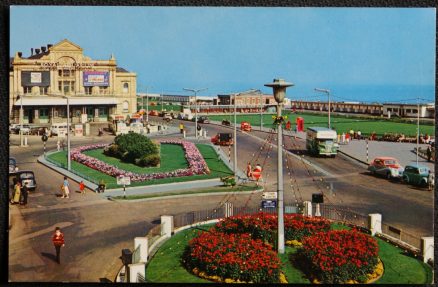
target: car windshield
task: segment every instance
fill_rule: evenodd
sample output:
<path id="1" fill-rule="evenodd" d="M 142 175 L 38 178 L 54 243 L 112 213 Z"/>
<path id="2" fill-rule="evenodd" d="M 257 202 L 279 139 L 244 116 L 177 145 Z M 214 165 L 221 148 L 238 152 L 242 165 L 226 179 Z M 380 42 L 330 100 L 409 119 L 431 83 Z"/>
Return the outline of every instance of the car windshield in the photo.
<path id="1" fill-rule="evenodd" d="M 420 168 L 419 171 L 420 175 L 421 174 L 427 173 L 427 172 L 426 168 Z"/>
<path id="2" fill-rule="evenodd" d="M 34 176 L 33 173 L 22 173 L 21 175 L 20 173 L 20 178 L 23 179 L 33 179 Z"/>
<path id="3" fill-rule="evenodd" d="M 9 165 L 15 165 L 16 163 L 15 159 L 9 159 Z"/>
<path id="4" fill-rule="evenodd" d="M 395 160 L 386 160 L 384 161 L 385 165 L 398 165 L 398 162 Z"/>

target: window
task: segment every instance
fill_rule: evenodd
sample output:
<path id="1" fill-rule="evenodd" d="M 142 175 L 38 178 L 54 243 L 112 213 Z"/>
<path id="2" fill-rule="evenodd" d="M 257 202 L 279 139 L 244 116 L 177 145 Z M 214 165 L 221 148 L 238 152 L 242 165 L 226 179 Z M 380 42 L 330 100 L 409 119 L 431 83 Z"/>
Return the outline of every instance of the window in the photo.
<path id="1" fill-rule="evenodd" d="M 70 94 L 74 93 L 75 89 L 74 90 L 75 82 L 75 71 L 73 70 L 69 70 L 63 69 L 65 70 L 58 70 L 58 90 L 64 94 Z"/>
<path id="2" fill-rule="evenodd" d="M 407 113 L 411 113 L 411 109 L 406 109 L 405 112 Z"/>
<path id="3" fill-rule="evenodd" d="M 92 93 L 92 87 L 87 86 L 86 88 L 85 86 L 85 94 L 87 95 L 91 95 Z"/>
<path id="4" fill-rule="evenodd" d="M 48 108 L 40 108 L 39 111 L 39 117 L 43 119 L 47 119 L 49 114 Z"/>
<path id="5" fill-rule="evenodd" d="M 129 91 L 129 84 L 128 83 L 124 83 L 123 86 L 123 93 L 128 93 Z"/>
<path id="6" fill-rule="evenodd" d="M 412 109 L 412 113 L 418 113 L 418 110 L 416 109 Z"/>
<path id="7" fill-rule="evenodd" d="M 124 101 L 123 104 L 123 112 L 128 112 L 129 110 L 129 105 L 128 101 Z"/>
<path id="8" fill-rule="evenodd" d="M 25 86 L 24 88 L 23 86 L 24 94 L 30 94 L 32 89 L 33 88 L 29 86 Z"/>
<path id="9" fill-rule="evenodd" d="M 100 88 L 99 86 L 100 94 L 107 94 L 108 92 L 108 87 L 106 86 L 101 86 Z"/>
<path id="10" fill-rule="evenodd" d="M 40 94 L 43 95 L 47 95 L 48 91 L 48 87 L 39 87 L 40 91 Z"/>
<path id="11" fill-rule="evenodd" d="M 108 116 L 108 108 L 106 107 L 99 107 L 98 110 L 98 116 L 102 118 L 104 118 Z"/>
<path id="12" fill-rule="evenodd" d="M 388 113 L 389 112 L 392 112 L 392 108 L 387 108 Z"/>

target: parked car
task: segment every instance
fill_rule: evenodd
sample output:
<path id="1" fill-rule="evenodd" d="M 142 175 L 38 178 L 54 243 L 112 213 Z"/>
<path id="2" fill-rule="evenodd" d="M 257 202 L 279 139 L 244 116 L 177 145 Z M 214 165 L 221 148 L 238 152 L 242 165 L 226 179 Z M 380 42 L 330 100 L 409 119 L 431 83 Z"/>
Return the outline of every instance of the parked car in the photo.
<path id="1" fill-rule="evenodd" d="M 222 120 L 222 125 L 228 126 L 232 125 L 231 124 L 229 120 Z"/>
<path id="2" fill-rule="evenodd" d="M 150 116 L 158 116 L 158 111 L 156 110 L 151 110 L 149 113 Z"/>
<path id="3" fill-rule="evenodd" d="M 59 135 L 61 133 L 67 134 L 67 123 L 65 122 L 63 123 L 53 123 L 51 126 L 50 131 L 52 135 Z"/>
<path id="4" fill-rule="evenodd" d="M 425 166 L 414 164 L 410 164 L 405 167 L 402 177 L 402 181 L 411 184 L 421 186 L 427 186 L 428 182 L 429 168 Z"/>
<path id="5" fill-rule="evenodd" d="M 9 132 L 11 133 L 15 133 L 17 128 L 18 125 L 19 127 L 19 124 L 10 124 L 9 127 Z"/>
<path id="6" fill-rule="evenodd" d="M 9 157 L 9 175 L 11 175 L 15 174 L 18 170 L 16 159 L 13 157 Z"/>
<path id="7" fill-rule="evenodd" d="M 19 123 L 13 130 L 14 133 L 18 134 L 20 133 L 20 129 L 22 129 L 22 133 L 24 134 L 28 134 L 30 132 L 31 128 L 29 124 L 23 124 L 22 127 Z"/>
<path id="8" fill-rule="evenodd" d="M 25 183 L 26 183 L 29 190 L 36 190 L 37 186 L 37 183 L 33 171 L 26 170 L 24 171 L 20 171 L 16 172 L 16 180 L 20 182 L 23 187 Z"/>
<path id="9" fill-rule="evenodd" d="M 218 134 L 211 138 L 211 142 L 216 145 L 227 146 L 233 145 L 233 138 L 232 133 L 218 133 Z"/>
<path id="10" fill-rule="evenodd" d="M 209 117 L 204 116 L 200 116 L 198 119 L 198 123 L 202 123 L 209 124 L 210 122 L 211 121 L 207 118 Z"/>
<path id="11" fill-rule="evenodd" d="M 403 169 L 396 159 L 391 157 L 379 157 L 374 159 L 368 167 L 368 170 L 373 174 L 377 174 L 382 175 L 389 179 L 393 178 L 397 178 L 401 177 L 403 173 Z"/>
<path id="12" fill-rule="evenodd" d="M 241 122 L 241 129 L 242 131 L 251 132 L 252 128 L 250 123 L 245 121 Z"/>
<path id="13" fill-rule="evenodd" d="M 163 116 L 163 120 L 167 121 L 168 122 L 172 121 L 173 118 L 172 117 L 170 113 L 165 113 Z"/>

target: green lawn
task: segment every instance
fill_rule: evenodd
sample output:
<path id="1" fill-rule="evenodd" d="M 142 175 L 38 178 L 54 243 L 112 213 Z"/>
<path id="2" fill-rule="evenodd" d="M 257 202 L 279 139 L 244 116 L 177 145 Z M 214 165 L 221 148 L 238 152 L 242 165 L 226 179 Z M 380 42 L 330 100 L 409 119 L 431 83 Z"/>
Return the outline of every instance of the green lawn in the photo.
<path id="1" fill-rule="evenodd" d="M 221 186 L 204 189 L 183 190 L 176 192 L 171 192 L 151 194 L 133 195 L 129 195 L 124 198 L 123 196 L 119 196 L 113 197 L 113 199 L 128 200 L 132 200 L 149 198 L 167 196 L 175 195 L 198 194 L 203 193 L 226 192 L 234 192 L 251 191 L 263 189 L 260 187 L 258 187 L 254 184 L 250 185 L 239 185 L 234 187 L 228 186 Z"/>
<path id="2" fill-rule="evenodd" d="M 209 179 L 232 175 L 233 173 L 218 157 L 213 147 L 206 144 L 198 144 L 196 145 L 203 156 L 211 172 L 209 175 L 199 175 L 183 177 L 177 177 L 139 182 L 132 182 L 130 186 L 141 186 L 167 183 Z M 116 178 L 110 176 L 88 167 L 84 165 L 80 164 L 75 161 L 71 161 L 72 170 L 82 177 L 95 183 L 98 183 L 102 178 L 107 185 L 107 189 L 120 188 L 116 182 Z M 61 151 L 49 155 L 48 158 L 65 168 L 67 167 L 67 151 Z M 161 156 L 169 156 L 173 158 L 172 154 L 166 155 L 162 152 L 166 151 L 161 149 Z M 114 160 L 114 158 L 101 155 L 108 160 Z M 140 169 L 144 171 L 146 169 L 138 167 Z"/>
<path id="3" fill-rule="evenodd" d="M 184 151 L 181 145 L 165 144 L 160 145 L 160 156 L 161 158 L 160 167 L 140 167 L 134 164 L 122 162 L 120 159 L 114 157 L 106 156 L 103 152 L 103 148 L 86 151 L 83 153 L 85 154 L 105 162 L 123 170 L 125 170 L 141 174 L 145 174 L 157 172 L 166 172 L 178 169 L 183 169 L 188 167 L 188 163 L 185 157 Z"/>
<path id="4" fill-rule="evenodd" d="M 364 119 L 360 119 L 353 117 L 348 118 L 339 116 L 331 116 L 331 122 L 332 128 L 336 129 L 338 133 L 347 132 L 351 129 L 361 131 L 363 135 L 368 135 L 375 131 L 377 135 L 382 135 L 385 133 L 403 133 L 407 136 L 415 136 L 417 131 L 417 126 L 415 122 L 411 124 L 407 123 L 401 123 L 384 120 Z M 303 117 L 305 127 L 319 126 L 324 127 L 328 127 L 328 117 L 321 115 L 315 115 L 304 113 L 300 114 L 287 111 L 286 114 L 291 122 L 293 129 L 297 117 Z M 254 126 L 260 126 L 260 115 L 237 115 L 237 122 L 246 121 L 250 122 Z M 434 135 L 435 130 L 433 125 L 420 125 L 420 133 Z M 229 119 L 232 123 L 234 120 L 232 113 L 231 115 L 213 115 L 208 117 L 212 120 L 221 121 L 224 119 Z M 272 118 L 272 114 L 263 114 L 263 123 L 264 127 L 272 127 L 273 120 Z"/>
<path id="5" fill-rule="evenodd" d="M 212 282 L 193 275 L 186 270 L 182 265 L 180 261 L 185 247 L 190 239 L 196 236 L 197 230 L 204 229 L 208 229 L 211 225 L 188 229 L 176 234 L 170 239 L 166 241 L 151 260 L 146 269 L 146 277 L 148 282 L 161 283 L 212 283 Z M 432 281 L 432 274 L 431 267 L 419 260 L 409 256 L 403 252 L 403 250 L 379 238 L 376 238 L 379 245 L 379 256 L 383 262 L 385 270 L 383 276 L 375 283 L 380 284 L 430 284 Z M 310 282 L 305 276 L 303 272 L 294 266 L 298 262 L 292 263 L 291 260 L 298 249 L 291 247 L 286 247 L 285 254 L 280 255 L 280 259 L 284 265 L 283 270 L 289 283 L 302 284 L 310 284 Z M 333 224 L 331 229 L 351 229 L 341 224 Z"/>

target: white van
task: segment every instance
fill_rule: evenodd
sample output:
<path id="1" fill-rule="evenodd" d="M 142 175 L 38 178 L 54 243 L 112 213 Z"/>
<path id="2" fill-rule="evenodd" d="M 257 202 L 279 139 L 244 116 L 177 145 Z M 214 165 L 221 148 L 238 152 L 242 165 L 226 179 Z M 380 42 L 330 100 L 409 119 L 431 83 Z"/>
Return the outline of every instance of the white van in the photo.
<path id="1" fill-rule="evenodd" d="M 59 133 L 67 134 L 67 123 L 53 123 L 51 126 L 50 130 L 52 135 L 59 135 Z"/>

